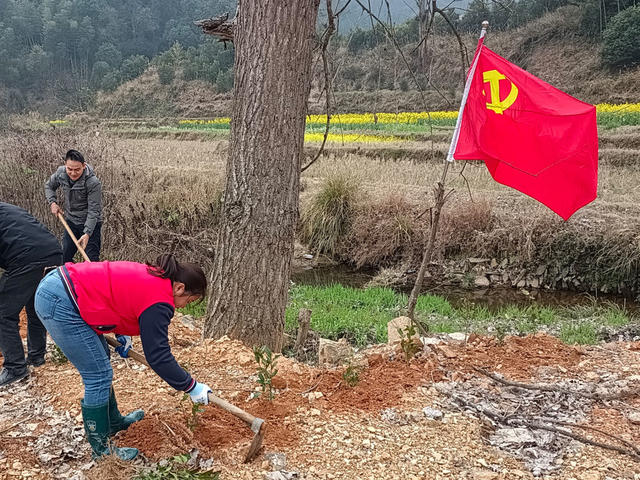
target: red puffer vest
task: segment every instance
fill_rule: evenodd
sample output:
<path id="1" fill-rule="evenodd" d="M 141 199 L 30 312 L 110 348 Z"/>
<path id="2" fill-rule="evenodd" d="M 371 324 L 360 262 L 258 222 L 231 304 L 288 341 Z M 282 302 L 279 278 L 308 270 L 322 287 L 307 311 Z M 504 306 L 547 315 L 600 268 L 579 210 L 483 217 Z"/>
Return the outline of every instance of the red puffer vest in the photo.
<path id="1" fill-rule="evenodd" d="M 98 333 L 107 333 L 112 332 L 125 335 L 139 335 L 139 317 L 150 306 L 157 303 L 167 303 L 175 309 L 171 280 L 159 278 L 147 273 L 148 266 L 140 263 L 119 261 L 115 262 L 106 262 L 81 263 L 77 264 L 69 263 L 65 265 L 71 285 L 69 286 L 76 301 L 80 316 Z"/>

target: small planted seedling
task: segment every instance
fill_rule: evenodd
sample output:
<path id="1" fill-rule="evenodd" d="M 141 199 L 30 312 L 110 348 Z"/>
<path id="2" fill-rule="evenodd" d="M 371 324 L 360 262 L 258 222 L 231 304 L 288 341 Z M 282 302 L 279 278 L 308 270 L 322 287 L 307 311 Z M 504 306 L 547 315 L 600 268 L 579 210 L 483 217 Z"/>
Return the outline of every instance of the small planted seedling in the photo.
<path id="1" fill-rule="evenodd" d="M 160 462 L 152 468 L 139 473 L 134 477 L 134 480 L 163 480 L 167 479 L 178 480 L 219 480 L 220 476 L 219 472 L 213 471 L 203 471 L 187 466 L 191 455 L 184 454 L 175 456 L 171 458 Z"/>
<path id="2" fill-rule="evenodd" d="M 349 365 L 345 370 L 342 375 L 343 380 L 348 386 L 353 388 L 359 383 L 361 370 L 359 367 L 353 365 Z"/>
<path id="3" fill-rule="evenodd" d="M 397 331 L 400 337 L 400 345 L 404 355 L 406 361 L 408 364 L 420 350 L 420 345 L 415 338 L 417 331 L 415 324 L 412 322 L 403 328 L 398 328 Z"/>
<path id="4" fill-rule="evenodd" d="M 268 346 L 256 347 L 253 350 L 255 360 L 258 365 L 257 371 L 258 383 L 261 388 L 261 394 L 266 394 L 268 399 L 272 401 L 275 395 L 272 383 L 273 378 L 277 375 L 278 371 L 277 366 L 277 360 L 281 355 L 274 355 Z"/>
<path id="5" fill-rule="evenodd" d="M 198 403 L 192 403 L 190 416 L 186 420 L 187 427 L 192 431 L 200 424 L 200 415 L 205 409 L 203 405 Z M 189 394 L 185 393 L 183 396 L 182 401 L 189 399 Z"/>

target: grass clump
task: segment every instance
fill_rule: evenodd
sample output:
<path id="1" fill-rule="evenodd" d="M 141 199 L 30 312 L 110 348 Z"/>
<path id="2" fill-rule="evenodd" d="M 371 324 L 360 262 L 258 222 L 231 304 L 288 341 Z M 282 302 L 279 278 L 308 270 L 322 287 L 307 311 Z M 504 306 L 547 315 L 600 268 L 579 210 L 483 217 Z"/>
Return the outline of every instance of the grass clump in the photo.
<path id="1" fill-rule="evenodd" d="M 301 240 L 318 253 L 324 253 L 330 255 L 335 255 L 339 241 L 345 236 L 349 228 L 357 198 L 359 186 L 353 178 L 335 175 L 326 179 L 320 190 L 302 214 L 302 221 Z"/>
<path id="2" fill-rule="evenodd" d="M 595 325 L 589 322 L 586 321 L 582 322 L 567 322 L 562 324 L 559 333 L 559 337 L 564 343 L 571 344 L 585 344 L 589 345 L 596 344 L 598 340 L 598 334 Z"/>
<path id="3" fill-rule="evenodd" d="M 290 292 L 290 301 L 286 313 L 286 326 L 288 330 L 294 330 L 297 320 L 297 313 L 300 308 L 308 308 L 312 310 L 311 328 L 325 338 L 336 340 L 343 337 L 358 345 L 385 342 L 387 337 L 386 326 L 387 322 L 399 314 L 400 308 L 397 294 L 391 289 L 378 287 L 363 290 L 337 285 L 323 287 L 303 286 L 294 286 Z"/>

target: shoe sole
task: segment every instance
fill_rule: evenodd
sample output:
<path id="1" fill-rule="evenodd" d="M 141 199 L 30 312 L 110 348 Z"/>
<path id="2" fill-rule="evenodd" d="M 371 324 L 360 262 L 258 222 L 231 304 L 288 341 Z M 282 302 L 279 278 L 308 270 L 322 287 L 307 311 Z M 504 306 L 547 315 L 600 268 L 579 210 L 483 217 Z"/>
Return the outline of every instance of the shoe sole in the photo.
<path id="1" fill-rule="evenodd" d="M 29 377 L 29 373 L 28 372 L 22 376 L 12 379 L 4 383 L 0 384 L 0 388 L 19 382 Z"/>

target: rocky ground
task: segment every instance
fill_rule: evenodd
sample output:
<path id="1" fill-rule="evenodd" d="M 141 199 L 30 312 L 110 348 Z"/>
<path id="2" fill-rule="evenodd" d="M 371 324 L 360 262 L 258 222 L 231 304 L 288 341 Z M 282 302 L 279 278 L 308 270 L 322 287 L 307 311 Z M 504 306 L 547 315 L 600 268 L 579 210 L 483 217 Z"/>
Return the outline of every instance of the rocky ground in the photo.
<path id="1" fill-rule="evenodd" d="M 544 478 L 563 479 L 640 479 L 640 368 L 640 342 L 618 342 L 589 347 L 570 347 L 549 336 L 507 337 L 502 344 L 489 337 L 456 335 L 429 338 L 409 364 L 396 345 L 376 345 L 355 354 L 349 376 L 344 374 L 346 366 L 317 368 L 285 357 L 278 360 L 279 371 L 273 382 L 278 391 L 273 401 L 253 397 L 257 387 L 256 366 L 251 350 L 232 340 L 202 340 L 199 327 L 187 317 L 176 318 L 169 332 L 177 360 L 199 380 L 210 384 L 216 394 L 267 421 L 264 448 L 251 464 L 241 463 L 253 434 L 245 424 L 212 405 L 194 415 L 190 401 L 166 385 L 149 368 L 113 356 L 114 384 L 122 411 L 144 407 L 145 418 L 117 436 L 117 445 L 140 448 L 141 458 L 128 466 L 111 458 L 94 463 L 83 435 L 79 403 L 83 393 L 81 379 L 70 363 L 54 363 L 52 354 L 45 365 L 34 370 L 28 380 L 0 391 L 0 479 L 86 478 L 90 479 L 131 478 L 167 458 L 186 453 L 192 468 L 220 472 L 221 479 L 471 479 L 475 480 Z M 564 433 L 616 448 L 622 452 L 585 444 Z M 503 379 L 535 384 L 526 388 L 503 385 Z M 531 423 L 558 430 L 531 428 Z"/>

